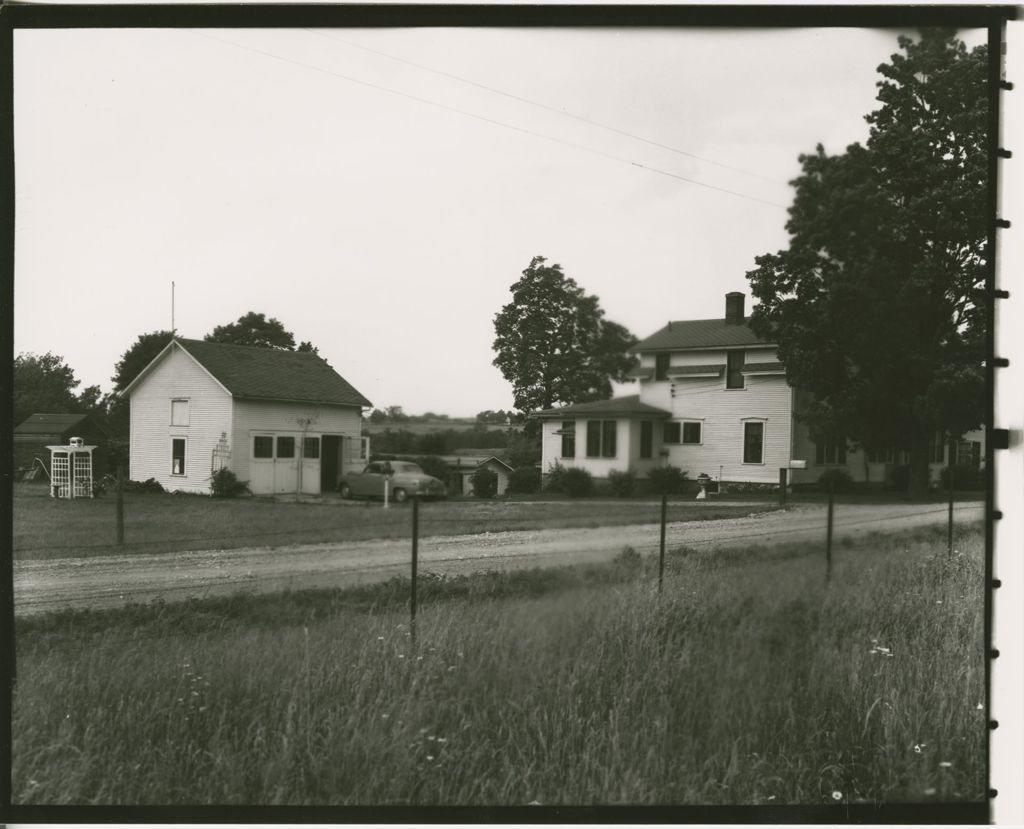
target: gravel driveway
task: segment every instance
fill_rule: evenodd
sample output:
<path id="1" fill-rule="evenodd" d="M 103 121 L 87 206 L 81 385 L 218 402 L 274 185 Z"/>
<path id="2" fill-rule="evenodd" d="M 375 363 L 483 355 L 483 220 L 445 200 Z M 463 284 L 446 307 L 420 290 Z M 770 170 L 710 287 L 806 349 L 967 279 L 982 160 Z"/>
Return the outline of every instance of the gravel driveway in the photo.
<path id="1" fill-rule="evenodd" d="M 409 573 L 410 544 L 408 540 L 383 540 L 157 554 L 96 557 L 14 562 L 15 609 L 17 616 L 69 608 L 97 608 L 162 599 L 169 601 L 240 591 L 265 592 L 290 588 L 335 587 L 378 581 Z M 589 529 L 549 529 L 421 538 L 419 544 L 419 571 L 452 573 L 565 564 L 613 559 L 627 544 L 643 554 L 659 550 L 659 528 L 657 523 Z M 667 546 L 703 544 L 734 546 L 746 542 L 768 544 L 825 538 L 826 506 L 814 504 L 734 519 L 672 523 L 667 525 Z M 946 504 L 839 504 L 835 512 L 835 538 L 882 530 L 898 530 L 946 523 Z M 957 503 L 954 518 L 960 523 L 983 519 L 983 502 Z"/>

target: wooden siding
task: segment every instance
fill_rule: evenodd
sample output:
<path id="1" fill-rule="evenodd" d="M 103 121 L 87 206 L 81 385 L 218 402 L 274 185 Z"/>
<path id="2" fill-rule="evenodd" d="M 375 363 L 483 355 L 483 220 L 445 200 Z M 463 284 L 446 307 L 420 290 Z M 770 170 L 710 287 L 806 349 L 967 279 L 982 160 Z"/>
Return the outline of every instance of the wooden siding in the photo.
<path id="1" fill-rule="evenodd" d="M 189 356 L 176 347 L 132 390 L 130 401 L 130 452 L 129 475 L 132 480 L 156 479 L 166 490 L 209 493 L 212 451 L 223 433 L 231 434 L 231 398 L 219 384 Z M 171 475 L 171 453 L 173 438 L 186 438 L 185 475 Z M 175 399 L 187 399 L 189 403 L 189 422 L 187 426 L 171 426 L 171 402 Z"/>
<path id="2" fill-rule="evenodd" d="M 234 412 L 234 429 L 231 436 L 232 458 L 231 466 L 240 480 L 250 481 L 252 477 L 250 460 L 253 434 L 308 436 L 339 435 L 359 437 L 361 428 L 361 408 L 357 406 L 340 406 L 268 401 L 236 400 Z M 304 479 L 303 490 L 308 490 L 311 482 Z M 319 491 L 319 480 L 314 491 Z"/>
<path id="3" fill-rule="evenodd" d="M 574 467 L 588 470 L 596 477 L 605 478 L 611 470 L 624 470 L 630 468 L 631 457 L 637 453 L 631 442 L 631 426 L 632 420 L 624 418 L 617 419 L 609 417 L 594 420 L 616 420 L 616 456 L 612 458 L 592 458 L 586 456 L 587 430 L 588 419 L 578 419 L 574 421 L 576 425 L 575 458 L 561 458 L 561 436 L 555 433 L 562 428 L 563 420 L 543 420 L 542 443 L 542 473 L 549 473 L 556 462 L 566 468 Z M 639 429 L 636 433 L 638 443 Z"/>
<path id="4" fill-rule="evenodd" d="M 640 383 L 641 402 L 671 411 L 673 420 L 694 420 L 702 423 L 702 441 L 700 445 L 663 444 L 660 424 L 655 428 L 655 456 L 663 448 L 668 450 L 667 463 L 685 470 L 691 479 L 702 473 L 724 481 L 778 483 L 778 469 L 789 464 L 792 434 L 792 391 L 783 375 L 746 375 L 744 389 L 725 389 L 725 373 L 719 378 L 694 377 Z M 764 423 L 763 464 L 743 464 L 744 421 L 760 418 Z M 670 363 L 674 366 L 726 363 L 726 349 L 673 352 Z M 744 348 L 747 364 L 777 362 L 777 355 L 774 347 L 756 348 Z"/>

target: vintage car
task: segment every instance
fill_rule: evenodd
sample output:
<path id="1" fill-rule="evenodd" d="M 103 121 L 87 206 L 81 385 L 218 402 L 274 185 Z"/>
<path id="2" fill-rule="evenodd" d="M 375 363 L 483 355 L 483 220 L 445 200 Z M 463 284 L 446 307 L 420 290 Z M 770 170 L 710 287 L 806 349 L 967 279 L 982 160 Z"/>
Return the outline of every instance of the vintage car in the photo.
<path id="1" fill-rule="evenodd" d="M 339 481 L 338 490 L 343 499 L 358 496 L 384 498 L 385 482 L 388 482 L 390 498 L 397 502 L 403 502 L 413 495 L 417 495 L 423 498 L 445 498 L 448 493 L 443 482 L 427 474 L 415 463 L 397 460 L 372 462 L 360 473 L 350 473 L 343 475 Z"/>

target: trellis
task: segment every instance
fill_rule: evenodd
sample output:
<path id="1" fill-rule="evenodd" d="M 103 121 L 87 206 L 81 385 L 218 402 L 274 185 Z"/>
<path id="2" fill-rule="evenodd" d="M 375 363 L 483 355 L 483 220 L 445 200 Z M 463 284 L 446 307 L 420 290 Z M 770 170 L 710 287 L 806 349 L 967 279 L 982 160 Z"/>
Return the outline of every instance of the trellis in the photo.
<path id="1" fill-rule="evenodd" d="M 47 446 L 51 454 L 51 483 L 50 496 L 56 498 L 93 498 L 93 473 L 92 452 L 98 447 L 85 445 L 81 437 L 72 437 L 67 446 L 59 445 Z"/>

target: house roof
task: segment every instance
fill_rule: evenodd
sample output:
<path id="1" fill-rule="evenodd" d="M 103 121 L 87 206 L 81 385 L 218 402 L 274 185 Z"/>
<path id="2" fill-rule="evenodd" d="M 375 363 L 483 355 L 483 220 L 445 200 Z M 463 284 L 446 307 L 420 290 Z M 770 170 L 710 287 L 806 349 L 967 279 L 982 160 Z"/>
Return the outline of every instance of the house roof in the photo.
<path id="1" fill-rule="evenodd" d="M 75 427 L 91 417 L 84 413 L 60 414 L 36 413 L 30 416 L 15 428 L 14 433 L 25 435 L 59 435 Z"/>
<path id="2" fill-rule="evenodd" d="M 204 368 L 235 398 L 303 402 L 366 407 L 372 404 L 319 356 L 310 352 L 301 352 L 176 338 L 171 344 L 182 348 Z M 162 352 L 150 365 L 154 365 L 166 352 Z M 126 391 L 136 384 L 134 380 Z M 148 371 L 149 366 L 139 377 Z"/>
<path id="3" fill-rule="evenodd" d="M 727 323 L 724 318 L 697 320 L 671 321 L 664 327 L 632 347 L 630 352 L 644 352 L 698 348 L 770 345 L 758 337 L 749 327 L 749 317 L 745 317 L 742 325 Z"/>
<path id="4" fill-rule="evenodd" d="M 670 417 L 671 413 L 665 410 L 640 402 L 638 394 L 611 399 L 571 405 L 559 408 L 548 409 L 536 413 L 532 416 L 544 419 L 553 418 L 561 418 L 569 415 L 580 416 L 645 417 Z"/>
<path id="5" fill-rule="evenodd" d="M 450 466 L 458 468 L 460 467 L 466 471 L 474 470 L 492 461 L 504 467 L 511 472 L 515 470 L 507 462 L 493 455 L 483 456 L 451 455 L 441 455 L 440 458 Z"/>

